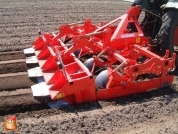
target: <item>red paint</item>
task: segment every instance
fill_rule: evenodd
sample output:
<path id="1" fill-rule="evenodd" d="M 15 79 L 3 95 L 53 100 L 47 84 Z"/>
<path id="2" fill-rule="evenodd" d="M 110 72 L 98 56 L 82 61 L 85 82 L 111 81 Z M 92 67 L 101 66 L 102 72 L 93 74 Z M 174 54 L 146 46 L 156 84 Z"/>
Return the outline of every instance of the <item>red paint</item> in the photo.
<path id="1" fill-rule="evenodd" d="M 175 60 L 175 54 L 172 58 L 168 58 L 168 50 L 164 58 L 162 58 L 151 52 L 147 37 L 145 37 L 139 25 L 137 18 L 140 12 L 139 7 L 131 7 L 127 12 L 127 13 L 108 23 L 99 25 L 92 24 L 90 20 L 86 20 L 83 25 L 73 24 L 72 26 L 68 24 L 60 26 L 60 32 L 55 36 L 48 33 L 40 36 L 33 44 L 40 68 L 42 68 L 45 81 L 48 85 L 51 85 L 50 90 L 51 99 L 55 100 L 59 98 L 71 104 L 95 101 L 108 99 L 147 91 L 160 88 L 165 82 L 171 84 L 173 80 L 173 76 L 166 75 L 168 71 L 174 68 Z M 81 50 L 78 57 L 89 52 L 97 55 L 99 53 L 104 50 L 108 62 L 102 62 L 95 56 L 95 66 L 108 66 L 107 71 L 108 69 L 109 74 L 108 76 L 109 80 L 105 89 L 98 90 L 97 92 L 94 78 L 92 74 L 79 59 L 71 54 L 77 50 Z M 144 74 L 149 74 L 151 73 L 158 76 L 157 78 L 138 81 L 137 77 Z M 126 63 L 124 66 L 116 65 L 123 70 L 123 73 L 119 73 L 116 69 L 110 66 L 117 61 L 122 63 Z M 137 29 L 137 32 L 131 32 L 127 29 L 128 23 L 134 23 Z M 146 58 L 145 62 L 141 63 L 137 63 L 136 59 L 137 59 L 141 56 L 145 56 Z M 72 46 L 68 47 L 63 42 L 69 38 L 71 38 L 72 42 Z M 62 63 L 64 67 L 62 70 L 58 68 L 57 62 Z M 117 26 L 111 25 L 116 22 L 118 22 Z"/>

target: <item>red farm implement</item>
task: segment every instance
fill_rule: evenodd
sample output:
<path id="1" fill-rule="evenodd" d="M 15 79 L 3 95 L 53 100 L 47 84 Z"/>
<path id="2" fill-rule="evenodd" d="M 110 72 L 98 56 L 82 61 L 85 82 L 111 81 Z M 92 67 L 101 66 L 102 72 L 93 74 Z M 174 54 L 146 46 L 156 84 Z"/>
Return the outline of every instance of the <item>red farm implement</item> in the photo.
<path id="1" fill-rule="evenodd" d="M 109 99 L 143 92 L 147 92 L 171 84 L 174 76 L 168 73 L 175 68 L 175 61 L 176 53 L 169 57 L 169 50 L 167 50 L 164 56 L 159 56 L 152 51 L 151 46 L 147 37 L 145 37 L 137 19 L 141 11 L 139 6 L 131 7 L 131 8 L 123 15 L 108 23 L 102 23 L 97 25 L 93 24 L 88 18 L 84 22 L 61 25 L 59 28 L 59 32 L 55 33 L 41 33 L 39 30 L 39 36 L 33 44 L 33 48 L 25 49 L 24 51 L 25 55 L 34 54 L 34 56 L 29 56 L 25 59 L 27 64 L 31 64 L 38 63 L 38 66 L 35 67 L 28 70 L 29 76 L 37 78 L 38 84 L 31 86 L 34 98 L 40 99 L 47 102 L 50 107 L 59 107 L 62 105 L 83 103 Z"/>

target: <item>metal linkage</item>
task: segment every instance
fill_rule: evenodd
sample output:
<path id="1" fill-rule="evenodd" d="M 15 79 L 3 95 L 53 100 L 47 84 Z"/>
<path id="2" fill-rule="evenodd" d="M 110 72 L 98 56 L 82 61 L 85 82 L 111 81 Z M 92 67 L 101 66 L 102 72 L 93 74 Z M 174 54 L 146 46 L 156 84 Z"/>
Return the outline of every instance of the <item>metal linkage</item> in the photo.
<path id="1" fill-rule="evenodd" d="M 175 55 L 168 59 L 168 50 L 164 57 L 161 57 L 151 52 L 148 38 L 144 36 L 143 32 L 140 27 L 137 18 L 141 10 L 138 6 L 132 7 L 123 15 L 108 23 L 100 25 L 93 25 L 89 19 L 87 19 L 83 22 L 68 24 L 63 25 L 59 27 L 60 32 L 56 34 L 52 33 L 47 33 L 41 34 L 33 44 L 33 48 L 24 52 L 32 51 L 35 55 L 34 59 L 38 62 L 39 67 L 35 68 L 36 77 L 41 76 L 43 77 L 43 81 L 38 83 L 32 87 L 33 94 L 36 98 L 40 96 L 45 97 L 50 96 L 51 100 L 48 104 L 61 102 L 63 103 L 72 104 L 102 100 L 148 91 L 162 87 L 166 83 L 171 84 L 173 80 L 173 76 L 167 73 L 175 67 Z M 130 30 L 129 25 L 134 26 L 136 30 Z M 89 57 L 85 56 L 87 54 L 94 55 Z M 119 25 L 112 25 L 116 23 L 117 21 Z M 31 75 L 30 76 L 35 77 L 35 75 Z M 30 64 L 30 61 L 26 62 Z"/>

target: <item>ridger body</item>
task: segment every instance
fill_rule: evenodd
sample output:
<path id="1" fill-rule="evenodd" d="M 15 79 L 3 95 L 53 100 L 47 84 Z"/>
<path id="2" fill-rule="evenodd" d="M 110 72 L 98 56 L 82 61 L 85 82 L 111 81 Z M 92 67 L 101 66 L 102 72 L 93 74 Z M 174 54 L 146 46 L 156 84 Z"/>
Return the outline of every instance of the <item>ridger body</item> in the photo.
<path id="1" fill-rule="evenodd" d="M 170 58 L 168 50 L 163 58 L 151 52 L 151 46 L 148 38 L 144 36 L 137 19 L 140 12 L 140 7 L 135 6 L 130 8 L 124 15 L 108 23 L 102 23 L 99 25 L 95 25 L 88 19 L 81 24 L 66 24 L 59 27 L 59 33 L 43 33 L 39 32 L 39 37 L 34 43 L 32 48 L 23 50 L 26 55 L 31 54 L 35 54 L 35 56 L 26 57 L 26 63 L 31 64 L 38 63 L 38 66 L 28 70 L 29 76 L 37 78 L 38 82 L 37 84 L 32 86 L 33 96 L 38 99 L 40 99 L 45 102 L 51 107 L 59 107 L 64 105 L 91 102 L 98 100 L 104 100 L 148 91 L 160 88 L 173 82 L 173 76 L 168 73 L 175 68 L 175 53 Z"/>

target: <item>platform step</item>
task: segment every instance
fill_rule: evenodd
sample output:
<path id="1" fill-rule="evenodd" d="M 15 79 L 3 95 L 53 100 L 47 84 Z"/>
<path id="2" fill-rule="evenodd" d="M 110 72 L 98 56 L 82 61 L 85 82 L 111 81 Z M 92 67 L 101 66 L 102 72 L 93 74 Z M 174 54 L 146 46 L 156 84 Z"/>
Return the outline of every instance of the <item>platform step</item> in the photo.
<path id="1" fill-rule="evenodd" d="M 29 56 L 31 57 L 26 57 L 26 64 L 31 64 L 38 63 L 38 60 L 36 56 Z"/>
<path id="2" fill-rule="evenodd" d="M 36 96 L 46 96 L 50 95 L 49 88 L 50 90 L 51 85 L 46 85 L 46 83 L 45 82 L 41 82 L 41 83 L 36 84 L 32 86 L 31 87 L 34 98 Z"/>
<path id="3" fill-rule="evenodd" d="M 24 49 L 24 53 L 25 55 L 30 54 L 36 53 L 35 52 L 33 47 L 30 48 Z"/>
<path id="4" fill-rule="evenodd" d="M 36 68 L 29 69 L 28 72 L 29 77 L 41 77 L 43 74 L 41 69 L 39 68 L 41 67 L 34 67 Z"/>

